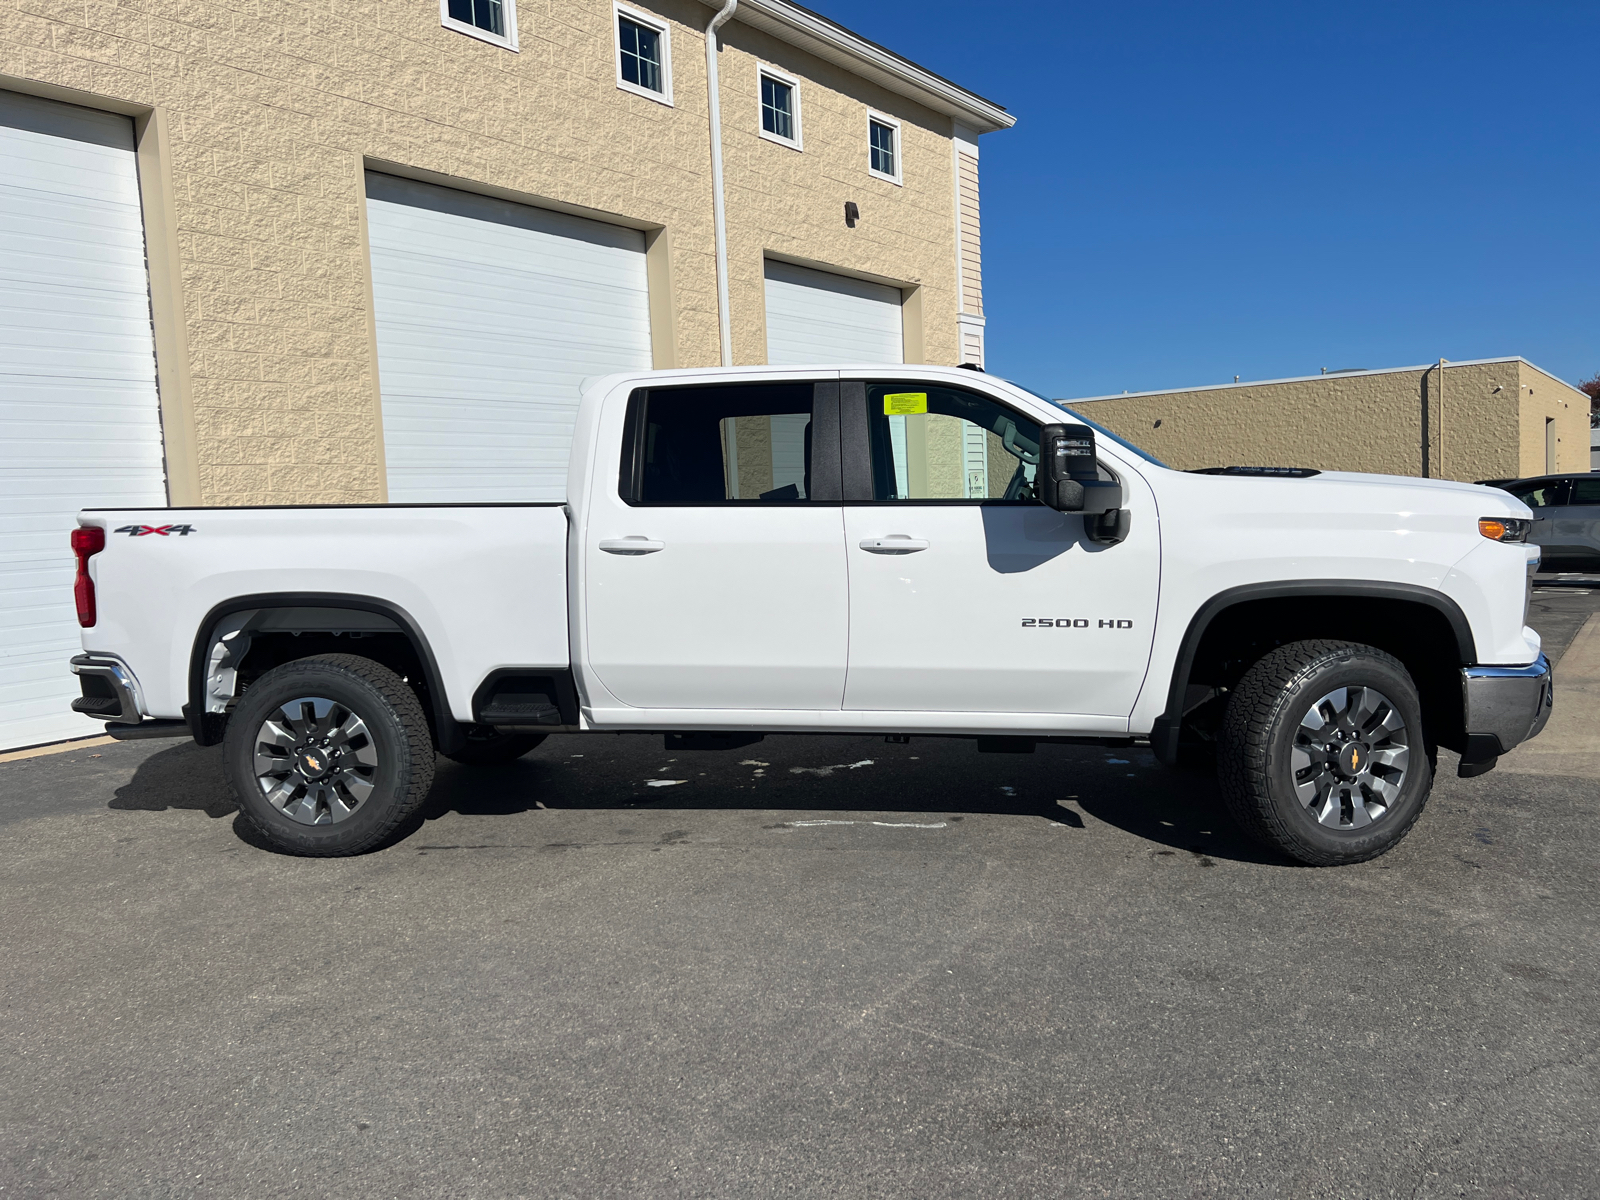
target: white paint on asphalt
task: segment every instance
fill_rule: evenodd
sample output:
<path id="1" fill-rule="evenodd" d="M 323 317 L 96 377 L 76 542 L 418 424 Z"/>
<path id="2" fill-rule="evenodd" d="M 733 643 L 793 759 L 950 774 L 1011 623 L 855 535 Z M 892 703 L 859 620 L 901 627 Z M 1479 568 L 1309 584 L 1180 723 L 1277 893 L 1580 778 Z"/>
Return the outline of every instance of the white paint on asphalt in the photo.
<path id="1" fill-rule="evenodd" d="M 947 828 L 947 822 L 930 823 L 892 822 L 820 819 L 816 820 L 786 822 L 785 826 L 791 828 L 867 824 L 880 827 L 893 828 L 937 829 Z"/>
<path id="2" fill-rule="evenodd" d="M 812 774 L 821 777 L 827 777 L 837 770 L 853 770 L 867 766 L 874 765 L 874 760 L 863 760 L 848 764 L 836 764 L 824 767 L 811 768 L 807 767 L 794 767 L 790 769 L 793 774 Z"/>
<path id="3" fill-rule="evenodd" d="M 654 779 L 645 781 L 645 786 L 650 787 L 668 787 L 687 783 L 687 780 L 677 779 Z"/>

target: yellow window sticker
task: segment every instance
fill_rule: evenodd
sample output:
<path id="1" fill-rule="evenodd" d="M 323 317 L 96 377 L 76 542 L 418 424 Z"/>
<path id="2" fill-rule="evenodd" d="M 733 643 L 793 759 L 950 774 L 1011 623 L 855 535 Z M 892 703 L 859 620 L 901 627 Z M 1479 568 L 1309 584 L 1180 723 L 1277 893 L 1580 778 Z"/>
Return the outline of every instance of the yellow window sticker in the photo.
<path id="1" fill-rule="evenodd" d="M 885 415 L 927 414 L 928 410 L 927 393 L 896 393 L 883 395 Z"/>

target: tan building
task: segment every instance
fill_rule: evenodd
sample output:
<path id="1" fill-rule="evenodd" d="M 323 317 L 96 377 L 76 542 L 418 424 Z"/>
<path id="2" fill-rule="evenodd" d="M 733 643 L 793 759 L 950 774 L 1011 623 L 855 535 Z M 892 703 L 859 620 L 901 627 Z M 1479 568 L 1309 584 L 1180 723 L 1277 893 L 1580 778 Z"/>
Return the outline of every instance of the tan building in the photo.
<path id="1" fill-rule="evenodd" d="M 1583 393 L 1519 357 L 1375 370 L 1344 371 L 1307 377 L 1069 400 L 1083 414 L 1178 469 L 1234 465 L 1292 466 L 1477 481 L 1589 469 L 1589 400 Z"/>
<path id="2" fill-rule="evenodd" d="M 556 499 L 580 381 L 615 369 L 823 360 L 983 362 L 977 139 L 1014 123 L 1002 108 L 787 0 L 742 0 L 721 8 L 691 0 L 398 0 L 328 4 L 0 0 L 0 553 L 0 746 L 78 732 L 57 693 L 75 640 L 65 536 L 78 507 Z"/>

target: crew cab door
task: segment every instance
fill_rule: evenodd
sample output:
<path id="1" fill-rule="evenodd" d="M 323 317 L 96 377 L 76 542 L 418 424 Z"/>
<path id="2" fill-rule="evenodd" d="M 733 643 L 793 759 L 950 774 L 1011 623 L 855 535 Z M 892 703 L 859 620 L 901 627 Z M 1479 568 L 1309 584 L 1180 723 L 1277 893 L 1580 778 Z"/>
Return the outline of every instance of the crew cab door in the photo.
<path id="1" fill-rule="evenodd" d="M 1159 543 L 1152 496 L 1137 476 L 1122 479 L 1133 522 L 1127 541 L 1109 547 L 1086 540 L 1082 515 L 1057 513 L 1034 499 L 1040 423 L 977 389 L 886 381 L 841 384 L 846 541 L 850 588 L 850 655 L 844 707 L 849 710 L 1065 714 L 1125 719 L 1131 712 L 1148 665 L 1158 591 Z"/>
<path id="2" fill-rule="evenodd" d="M 636 389 L 628 401 L 619 457 L 602 450 L 582 532 L 586 659 L 593 678 L 623 705 L 651 709 L 838 710 L 842 704 L 848 633 L 848 598 L 839 484 L 837 383 L 806 381 Z"/>

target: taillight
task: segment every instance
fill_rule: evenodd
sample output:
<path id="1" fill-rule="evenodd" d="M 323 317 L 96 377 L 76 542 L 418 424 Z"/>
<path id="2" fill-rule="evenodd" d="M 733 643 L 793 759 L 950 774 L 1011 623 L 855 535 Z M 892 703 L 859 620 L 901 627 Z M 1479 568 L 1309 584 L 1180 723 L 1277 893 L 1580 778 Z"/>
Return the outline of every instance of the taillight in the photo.
<path id="1" fill-rule="evenodd" d="M 80 626 L 87 628 L 95 626 L 97 618 L 96 599 L 94 584 L 88 570 L 88 559 L 105 548 L 105 530 L 100 527 L 80 527 L 73 530 L 71 536 L 71 547 L 77 558 L 77 571 L 74 586 L 74 595 Z"/>

